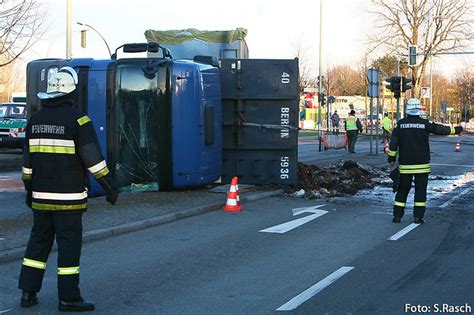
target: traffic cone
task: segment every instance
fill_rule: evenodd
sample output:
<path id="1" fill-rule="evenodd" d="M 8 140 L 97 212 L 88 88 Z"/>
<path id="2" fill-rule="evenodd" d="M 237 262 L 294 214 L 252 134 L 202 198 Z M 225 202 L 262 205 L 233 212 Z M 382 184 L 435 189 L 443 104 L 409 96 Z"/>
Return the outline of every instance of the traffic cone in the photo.
<path id="1" fill-rule="evenodd" d="M 460 145 L 460 141 L 458 140 L 456 144 L 455 151 L 456 152 L 461 152 Z"/>
<path id="2" fill-rule="evenodd" d="M 385 141 L 384 153 L 388 153 L 389 151 L 389 143 L 387 139 Z"/>
<path id="3" fill-rule="evenodd" d="M 227 194 L 227 200 L 226 204 L 223 209 L 223 210 L 231 212 L 239 212 L 243 209 L 242 208 L 240 204 L 240 201 L 238 189 L 238 181 L 237 177 L 234 177 L 231 182 L 231 185 L 228 193 Z"/>

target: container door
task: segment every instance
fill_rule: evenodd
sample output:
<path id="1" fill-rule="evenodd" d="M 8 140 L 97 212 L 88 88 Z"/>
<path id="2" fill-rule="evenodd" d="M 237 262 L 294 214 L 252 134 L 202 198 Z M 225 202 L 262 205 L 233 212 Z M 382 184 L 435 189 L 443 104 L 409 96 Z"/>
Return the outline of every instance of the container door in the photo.
<path id="1" fill-rule="evenodd" d="M 115 178 L 118 186 L 124 190 L 131 189 L 155 190 L 165 187 L 171 182 L 170 133 L 170 114 L 168 88 L 168 74 L 167 67 L 154 65 L 156 72 L 147 65 L 148 61 L 142 59 L 138 61 L 124 61 L 117 64 L 115 72 L 115 83 L 113 97 L 113 114 L 109 137 L 113 141 L 112 160 L 115 165 Z"/>
<path id="2" fill-rule="evenodd" d="M 225 59 L 221 63 L 221 79 L 223 122 L 223 182 L 229 182 L 233 176 L 239 176 L 239 183 L 254 184 L 264 184 L 268 183 L 285 184 L 297 184 L 298 115 L 299 111 L 298 78 L 298 59 L 290 60 Z"/>

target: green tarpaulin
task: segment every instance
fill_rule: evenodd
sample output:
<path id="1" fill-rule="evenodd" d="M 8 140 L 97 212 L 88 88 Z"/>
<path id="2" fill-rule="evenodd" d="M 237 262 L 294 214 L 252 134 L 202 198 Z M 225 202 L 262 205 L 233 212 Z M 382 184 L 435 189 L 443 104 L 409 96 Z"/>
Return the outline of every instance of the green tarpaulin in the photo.
<path id="1" fill-rule="evenodd" d="M 237 40 L 243 40 L 247 34 L 247 30 L 243 28 L 236 28 L 235 30 L 221 31 L 203 31 L 195 29 L 173 30 L 163 31 L 149 30 L 145 31 L 145 36 L 148 41 L 157 42 L 161 44 L 172 44 L 177 45 L 193 39 L 199 39 L 207 42 L 220 43 L 231 43 Z"/>

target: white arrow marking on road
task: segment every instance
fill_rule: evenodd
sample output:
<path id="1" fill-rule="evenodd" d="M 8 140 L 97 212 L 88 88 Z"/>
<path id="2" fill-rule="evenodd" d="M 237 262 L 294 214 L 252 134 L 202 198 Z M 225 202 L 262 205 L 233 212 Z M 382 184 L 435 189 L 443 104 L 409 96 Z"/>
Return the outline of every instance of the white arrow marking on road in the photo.
<path id="1" fill-rule="evenodd" d="M 298 215 L 302 213 L 308 212 L 317 213 L 313 211 L 324 206 L 326 205 L 324 204 L 322 205 L 317 205 L 312 207 L 308 207 L 296 208 L 292 209 L 293 216 L 294 216 Z"/>
<path id="2" fill-rule="evenodd" d="M 273 233 L 277 233 L 282 234 L 292 230 L 319 217 L 329 212 L 328 211 L 322 210 L 316 210 L 325 205 L 316 206 L 304 208 L 299 208 L 293 209 L 293 215 L 296 215 L 307 212 L 314 214 L 298 219 L 294 220 L 275 226 L 265 229 L 258 231 L 260 232 Z"/>
<path id="3" fill-rule="evenodd" d="M 418 224 L 412 223 L 400 231 L 389 238 L 387 239 L 390 240 L 395 241 L 399 239 L 406 234 L 420 225 L 421 224 Z"/>
<path id="4" fill-rule="evenodd" d="M 276 311 L 288 311 L 293 310 L 306 301 L 343 276 L 347 273 L 351 271 L 355 267 L 348 267 L 344 266 L 334 272 L 325 278 L 306 290 L 301 293 L 283 305 L 279 307 Z"/>
<path id="5" fill-rule="evenodd" d="M 459 194 L 455 196 L 451 199 L 447 201 L 438 207 L 440 208 L 444 208 L 448 206 L 457 199 L 464 195 L 470 191 L 470 187 L 466 189 Z"/>

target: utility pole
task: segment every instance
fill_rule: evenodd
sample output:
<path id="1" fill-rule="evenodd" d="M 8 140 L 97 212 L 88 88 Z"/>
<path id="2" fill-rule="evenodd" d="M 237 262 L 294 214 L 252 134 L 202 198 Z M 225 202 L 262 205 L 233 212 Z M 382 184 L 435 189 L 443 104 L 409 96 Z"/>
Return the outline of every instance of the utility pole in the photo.
<path id="1" fill-rule="evenodd" d="M 433 85 L 432 68 L 432 62 L 433 56 L 431 56 L 430 59 L 430 90 L 429 107 L 430 107 L 429 112 L 429 118 L 432 119 L 433 119 L 432 110 L 432 105 L 433 89 Z"/>
<path id="2" fill-rule="evenodd" d="M 400 97 L 396 98 L 396 105 L 397 103 L 396 112 L 396 120 L 397 124 L 400 118 Z M 397 56 L 397 77 L 400 77 L 400 56 Z"/>
<path id="3" fill-rule="evenodd" d="M 66 24 L 66 59 L 71 59 L 72 57 L 72 44 L 71 46 L 72 40 L 72 0 L 67 0 Z"/>
<path id="4" fill-rule="evenodd" d="M 323 87 L 323 81 L 322 60 L 322 39 L 323 31 L 322 33 L 323 23 L 323 0 L 320 0 L 320 19 L 319 40 L 319 86 L 318 93 L 322 93 Z M 322 149 L 322 113 L 321 115 L 322 107 L 322 103 L 318 98 L 318 113 L 319 147 L 319 151 L 323 150 Z"/>

